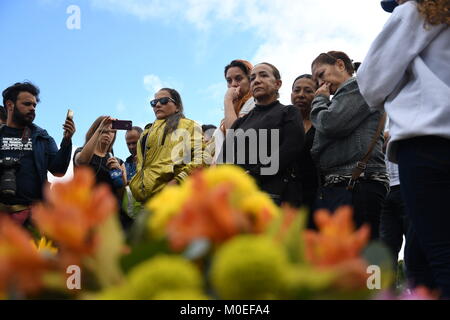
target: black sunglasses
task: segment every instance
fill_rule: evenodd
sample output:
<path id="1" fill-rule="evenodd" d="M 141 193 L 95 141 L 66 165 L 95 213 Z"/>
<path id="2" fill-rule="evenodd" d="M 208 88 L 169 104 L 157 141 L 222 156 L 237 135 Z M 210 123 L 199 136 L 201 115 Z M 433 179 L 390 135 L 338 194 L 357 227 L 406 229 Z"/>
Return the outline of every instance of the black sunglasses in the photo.
<path id="1" fill-rule="evenodd" d="M 175 104 L 176 104 L 175 100 L 169 97 L 162 97 L 164 98 L 155 99 L 151 101 L 150 102 L 150 103 L 153 108 L 156 107 L 156 106 L 159 101 L 162 105 L 166 105 L 169 101 L 171 101 Z"/>

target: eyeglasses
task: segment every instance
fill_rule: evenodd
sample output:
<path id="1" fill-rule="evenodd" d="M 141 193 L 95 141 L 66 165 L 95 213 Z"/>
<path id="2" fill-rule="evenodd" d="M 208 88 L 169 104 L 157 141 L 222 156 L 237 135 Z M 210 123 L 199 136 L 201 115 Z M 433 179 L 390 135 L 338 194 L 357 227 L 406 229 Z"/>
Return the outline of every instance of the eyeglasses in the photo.
<path id="1" fill-rule="evenodd" d="M 164 98 L 155 99 L 151 101 L 150 100 L 150 104 L 153 108 L 156 107 L 156 106 L 159 101 L 161 105 L 165 105 L 170 101 L 176 104 L 175 100 L 169 97 L 162 97 Z"/>

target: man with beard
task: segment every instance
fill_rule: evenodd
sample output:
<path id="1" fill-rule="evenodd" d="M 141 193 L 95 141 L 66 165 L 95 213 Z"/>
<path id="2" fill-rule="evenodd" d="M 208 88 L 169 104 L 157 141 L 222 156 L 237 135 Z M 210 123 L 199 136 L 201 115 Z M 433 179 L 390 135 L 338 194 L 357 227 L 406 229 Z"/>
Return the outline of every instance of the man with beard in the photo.
<path id="1" fill-rule="evenodd" d="M 26 224 L 31 213 L 30 207 L 34 202 L 42 199 L 43 186 L 47 180 L 47 170 L 56 176 L 64 176 L 71 160 L 72 143 L 71 139 L 75 131 L 75 126 L 72 119 L 67 119 L 63 125 L 64 133 L 59 151 L 53 138 L 43 129 L 34 124 L 36 106 L 39 101 L 39 89 L 30 82 L 14 84 L 3 91 L 3 102 L 7 112 L 7 124 L 0 127 L 0 212 L 9 213 L 14 220 L 21 224 Z"/>

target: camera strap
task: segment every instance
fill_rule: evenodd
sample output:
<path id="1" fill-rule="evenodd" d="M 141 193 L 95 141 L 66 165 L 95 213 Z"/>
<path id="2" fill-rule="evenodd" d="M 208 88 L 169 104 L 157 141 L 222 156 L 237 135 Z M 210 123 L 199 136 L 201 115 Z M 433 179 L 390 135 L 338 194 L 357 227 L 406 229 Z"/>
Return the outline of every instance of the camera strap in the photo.
<path id="1" fill-rule="evenodd" d="M 28 142 L 31 135 L 31 131 L 29 127 L 25 127 L 22 134 L 22 144 L 25 146 Z"/>

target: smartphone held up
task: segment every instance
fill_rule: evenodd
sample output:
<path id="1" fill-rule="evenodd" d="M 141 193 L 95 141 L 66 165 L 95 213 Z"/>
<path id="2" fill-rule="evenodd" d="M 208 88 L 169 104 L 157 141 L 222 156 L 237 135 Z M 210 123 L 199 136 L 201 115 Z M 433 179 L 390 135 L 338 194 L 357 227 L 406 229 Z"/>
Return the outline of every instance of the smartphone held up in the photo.
<path id="1" fill-rule="evenodd" d="M 68 109 L 66 117 L 68 119 L 74 120 L 73 119 L 74 112 L 70 109 Z"/>
<path id="2" fill-rule="evenodd" d="M 132 121 L 126 120 L 113 120 L 112 123 L 112 127 L 110 128 L 117 130 L 131 130 L 132 128 Z"/>

